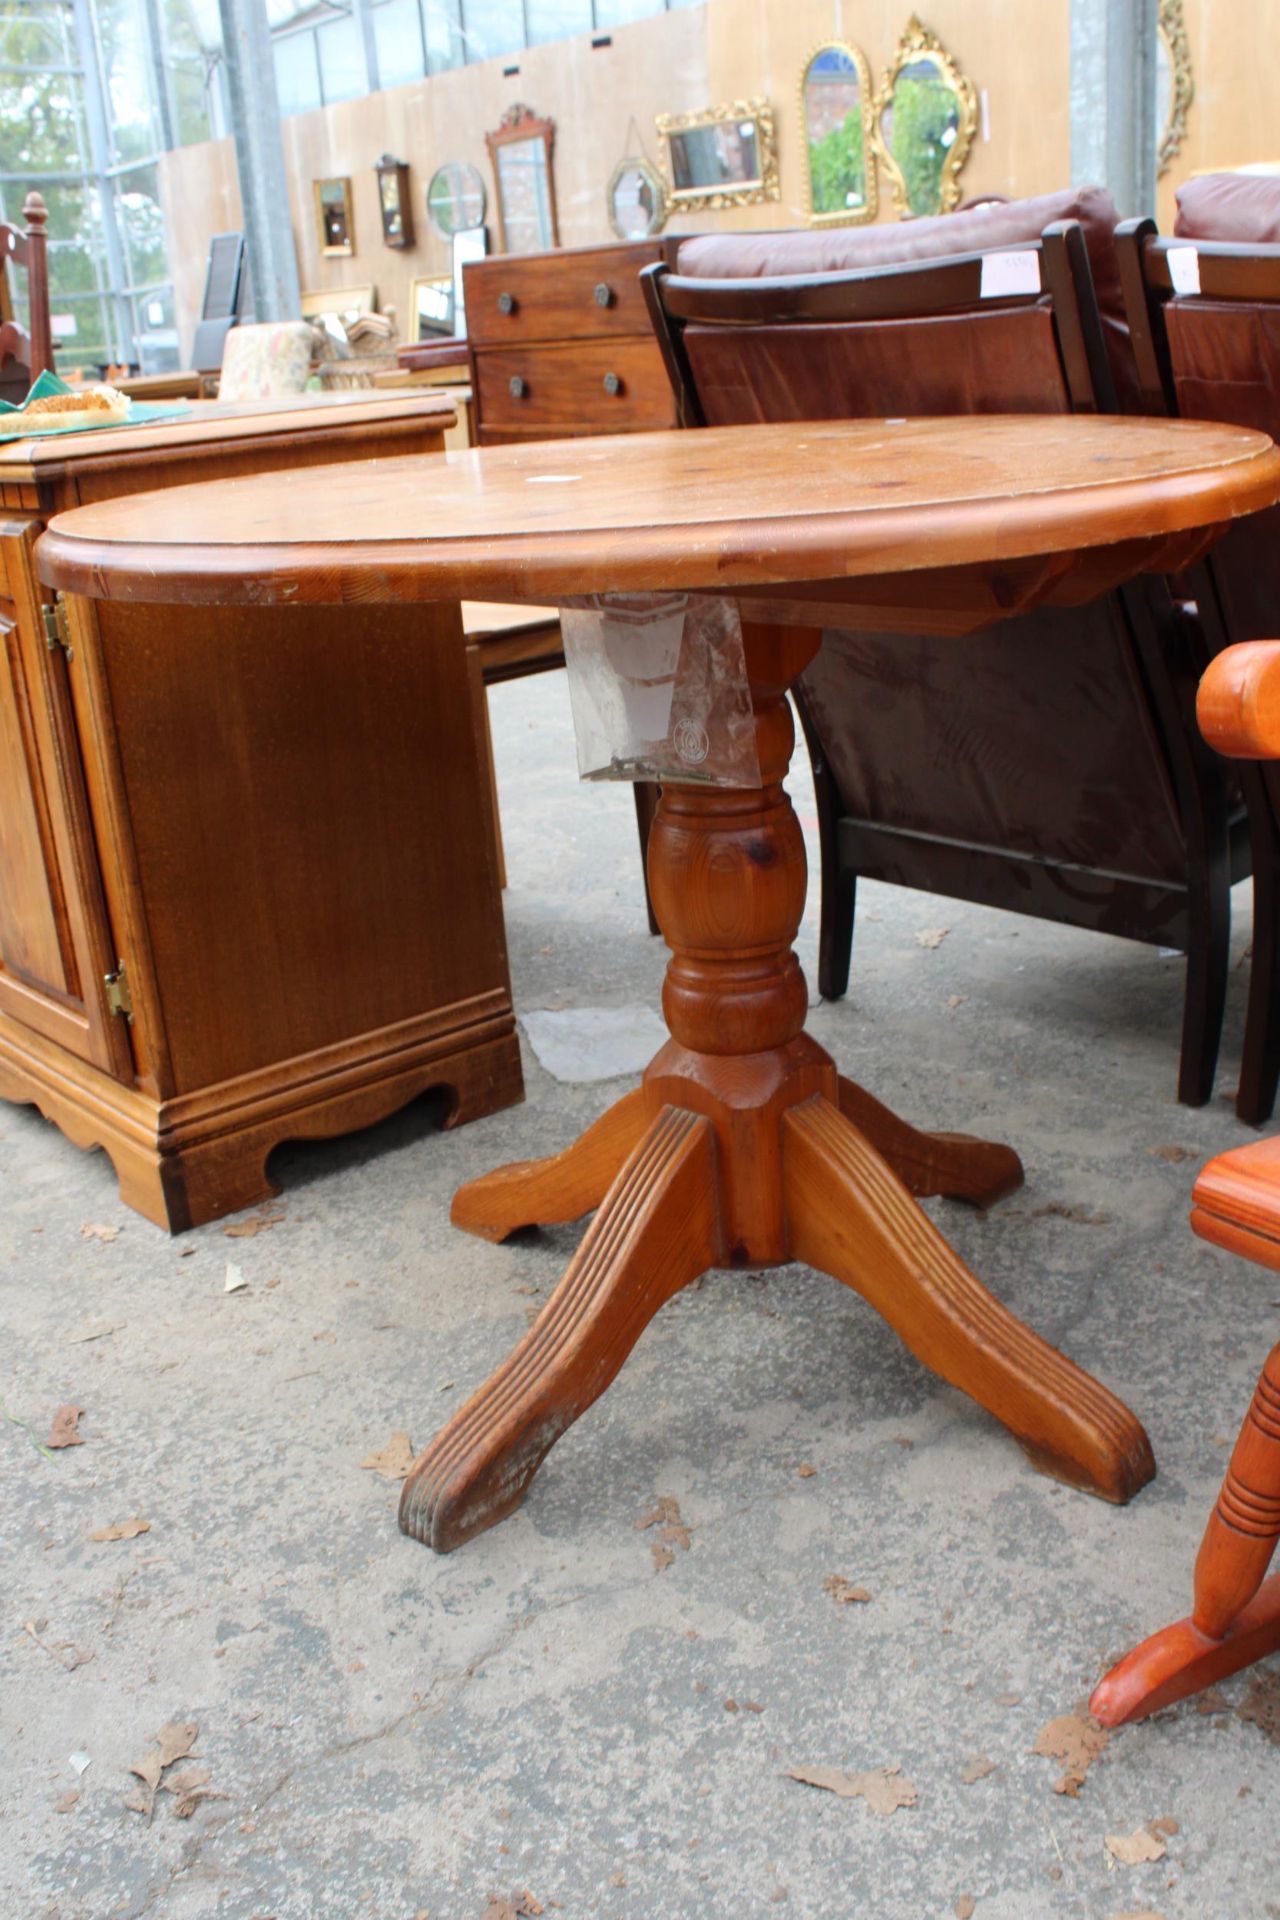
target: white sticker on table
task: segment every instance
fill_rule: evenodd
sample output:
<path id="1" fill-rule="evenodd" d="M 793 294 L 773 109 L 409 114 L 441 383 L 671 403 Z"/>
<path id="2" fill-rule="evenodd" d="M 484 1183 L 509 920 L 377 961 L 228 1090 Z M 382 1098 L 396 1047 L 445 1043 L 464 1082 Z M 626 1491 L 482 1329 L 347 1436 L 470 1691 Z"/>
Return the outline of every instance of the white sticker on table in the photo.
<path id="1" fill-rule="evenodd" d="M 1181 246 L 1168 249 L 1166 259 L 1173 290 L 1180 295 L 1198 295 L 1201 291 L 1198 251 L 1194 246 Z"/>

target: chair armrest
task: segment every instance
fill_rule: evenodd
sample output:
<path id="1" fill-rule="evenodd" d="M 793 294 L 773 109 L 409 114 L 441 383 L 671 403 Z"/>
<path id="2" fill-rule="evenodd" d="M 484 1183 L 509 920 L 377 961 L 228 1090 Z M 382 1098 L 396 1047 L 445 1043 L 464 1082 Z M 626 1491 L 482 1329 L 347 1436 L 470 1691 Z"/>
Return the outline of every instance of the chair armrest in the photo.
<path id="1" fill-rule="evenodd" d="M 1200 683 L 1197 698 L 1197 720 L 1206 741 L 1224 756 L 1240 759 L 1280 759 L 1280 639 L 1244 642 L 1226 648 L 1212 660 Z"/>

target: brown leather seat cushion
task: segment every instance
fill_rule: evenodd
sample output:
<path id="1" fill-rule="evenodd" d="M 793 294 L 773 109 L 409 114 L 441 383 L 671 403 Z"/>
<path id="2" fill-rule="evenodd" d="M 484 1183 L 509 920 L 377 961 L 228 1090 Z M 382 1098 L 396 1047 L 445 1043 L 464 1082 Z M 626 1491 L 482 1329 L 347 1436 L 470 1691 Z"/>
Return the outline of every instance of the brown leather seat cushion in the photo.
<path id="1" fill-rule="evenodd" d="M 1174 232 L 1180 237 L 1264 245 L 1280 244 L 1280 177 L 1221 173 L 1190 180 L 1177 189 L 1177 213 Z"/>
<path id="2" fill-rule="evenodd" d="M 1117 211 L 1111 195 L 1104 188 L 1089 186 L 942 216 L 864 227 L 728 233 L 692 237 L 679 243 L 676 271 L 693 278 L 752 278 L 833 273 L 942 257 L 1036 240 L 1055 221 L 1074 219 L 1082 224 L 1120 406 L 1138 412 L 1138 388 L 1130 346 L 1114 242 Z"/>

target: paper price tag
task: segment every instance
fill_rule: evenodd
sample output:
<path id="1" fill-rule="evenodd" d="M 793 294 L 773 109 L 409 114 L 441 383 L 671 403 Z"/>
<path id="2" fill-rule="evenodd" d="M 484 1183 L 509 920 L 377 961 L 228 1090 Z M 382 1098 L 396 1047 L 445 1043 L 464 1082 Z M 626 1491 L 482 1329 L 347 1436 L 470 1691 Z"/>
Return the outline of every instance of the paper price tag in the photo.
<path id="1" fill-rule="evenodd" d="M 980 298 L 985 299 L 1038 293 L 1041 289 L 1039 254 L 1032 250 L 1011 250 L 984 254 L 981 265 Z"/>
<path id="2" fill-rule="evenodd" d="M 1197 248 L 1191 246 L 1179 246 L 1167 250 L 1166 260 L 1174 292 L 1180 295 L 1198 295 L 1201 289 Z"/>

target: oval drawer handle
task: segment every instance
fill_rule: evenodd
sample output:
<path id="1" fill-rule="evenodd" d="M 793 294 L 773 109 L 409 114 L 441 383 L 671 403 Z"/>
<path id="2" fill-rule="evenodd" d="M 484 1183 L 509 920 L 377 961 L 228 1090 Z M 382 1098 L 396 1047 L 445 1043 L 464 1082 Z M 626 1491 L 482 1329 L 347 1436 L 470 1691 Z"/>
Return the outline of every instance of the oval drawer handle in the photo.
<path id="1" fill-rule="evenodd" d="M 525 380 L 520 375 L 514 375 L 509 378 L 508 389 L 510 396 L 514 399 L 521 399 L 527 396 L 527 386 Z"/>
<path id="2" fill-rule="evenodd" d="M 503 290 L 497 295 L 497 305 L 499 312 L 505 315 L 513 314 L 517 308 L 517 299 L 511 292 Z"/>
<path id="3" fill-rule="evenodd" d="M 605 393 L 610 396 L 620 396 L 623 391 L 623 380 L 617 373 L 610 371 L 603 376 L 603 388 Z"/>
<path id="4" fill-rule="evenodd" d="M 609 308 L 614 302 L 616 297 L 614 291 L 607 283 L 601 282 L 594 287 L 594 300 L 596 305 L 601 308 Z"/>

